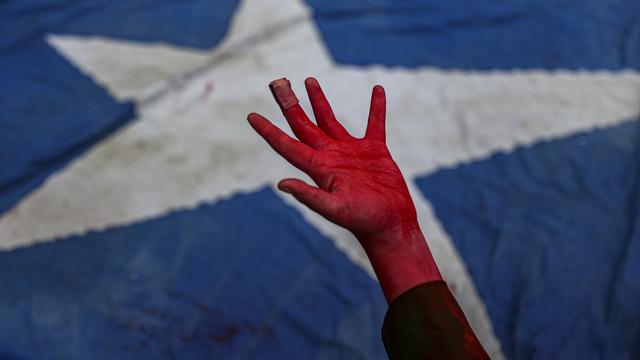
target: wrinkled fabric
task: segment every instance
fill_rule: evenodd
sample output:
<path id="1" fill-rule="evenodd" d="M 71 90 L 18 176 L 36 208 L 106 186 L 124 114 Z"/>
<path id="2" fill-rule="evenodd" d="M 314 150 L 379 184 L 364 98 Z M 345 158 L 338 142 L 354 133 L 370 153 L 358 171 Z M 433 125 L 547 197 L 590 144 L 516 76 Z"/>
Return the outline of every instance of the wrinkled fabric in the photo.
<path id="1" fill-rule="evenodd" d="M 52 1 L 10 1 L 0 4 L 0 106 L 2 112 L 0 119 L 0 214 L 9 209 L 53 173 L 135 117 L 132 103 L 115 101 L 102 87 L 72 65 L 45 42 L 46 35 L 54 34 L 100 35 L 139 41 L 161 41 L 178 45 L 206 48 L 216 45 L 226 32 L 231 15 L 237 4 L 236 0 L 210 2 L 193 0 L 189 7 L 182 1 L 168 0 L 161 3 L 141 0 L 122 3 L 107 1 L 76 2 Z"/>
<path id="2" fill-rule="evenodd" d="M 351 1 L 335 0 L 308 0 L 321 33 L 331 54 L 338 63 L 360 65 L 378 64 L 409 67 L 430 66 L 448 69 L 607 69 L 614 70 L 626 68 L 640 69 L 640 3 L 634 0 L 603 1 L 599 0 L 567 1 L 546 0 L 530 1 L 428 1 L 416 0 L 404 1 L 382 0 Z"/>
<path id="3" fill-rule="evenodd" d="M 0 347 L 0 358 L 32 359 L 31 344 L 23 342 L 35 339 L 36 344 L 58 341 L 67 351 L 85 354 L 84 339 L 72 330 L 102 331 L 100 319 L 86 326 L 76 322 L 74 309 L 90 309 L 104 318 L 117 315 L 119 320 L 129 317 L 120 313 L 120 304 L 110 303 L 96 310 L 80 289 L 67 284 L 80 276 L 68 268 L 61 273 L 51 267 L 67 263 L 78 265 L 83 256 L 98 260 L 88 271 L 91 276 L 82 277 L 88 285 L 96 281 L 97 296 L 109 289 L 102 281 L 113 281 L 127 291 L 131 289 L 111 278 L 109 268 L 121 266 L 117 256 L 101 258 L 79 243 L 87 239 L 97 252 L 110 247 L 95 238 L 109 237 L 102 233 L 86 233 L 88 227 L 124 232 L 122 210 L 149 204 L 164 215 L 209 198 L 209 185 L 214 189 L 224 177 L 209 178 L 226 167 L 209 167 L 183 148 L 186 142 L 165 141 L 169 148 L 156 158 L 155 148 L 148 146 L 138 154 L 146 159 L 118 168 L 118 164 L 129 157 L 125 150 L 113 162 L 100 162 L 99 160 L 68 174 L 65 184 L 54 188 L 41 185 L 53 173 L 106 139 L 134 118 L 134 105 L 117 101 L 99 84 L 55 51 L 43 40 L 47 34 L 102 35 L 105 39 L 166 44 L 173 52 L 216 48 L 228 30 L 239 1 L 113 1 L 17 0 L 0 2 L 0 214 L 3 218 L 3 234 L 12 234 L 13 225 L 22 238 L 16 242 L 27 247 L 3 255 L 0 289 L 11 284 L 4 297 L 14 296 L 4 308 L 5 338 L 12 346 Z M 287 43 L 274 57 L 296 56 L 274 63 L 292 65 L 298 77 L 304 71 L 320 71 L 316 75 L 333 83 L 337 76 L 350 75 L 336 99 L 341 120 L 354 119 L 356 106 L 342 101 L 356 96 L 355 89 L 367 88 L 380 78 L 389 86 L 393 121 L 404 121 L 430 142 L 450 145 L 411 154 L 411 164 L 433 163 L 434 156 L 450 167 L 450 153 L 460 150 L 471 157 L 477 144 L 502 145 L 509 126 L 493 128 L 521 115 L 521 105 L 541 104 L 539 114 L 524 109 L 531 122 L 516 122 L 513 138 L 527 143 L 548 135 L 564 134 L 566 129 L 588 128 L 581 125 L 555 128 L 558 131 L 536 132 L 537 122 L 575 123 L 575 111 L 569 111 L 569 118 L 549 117 L 584 95 L 569 92 L 543 105 L 544 90 L 554 88 L 553 81 L 535 90 L 535 86 L 520 93 L 519 97 L 505 97 L 505 90 L 525 85 L 521 71 L 495 73 L 491 70 L 586 69 L 595 71 L 535 71 L 531 83 L 545 79 L 598 78 L 600 70 L 638 69 L 638 4 L 633 1 L 440 2 L 382 1 L 309 1 L 322 43 L 337 64 L 380 64 L 388 67 L 340 66 L 331 61 L 329 70 L 298 59 L 296 49 L 316 55 L 315 47 L 306 47 L 307 41 Z M 637 195 L 629 151 L 610 151 L 603 161 L 598 150 L 584 154 L 585 159 L 571 161 L 559 156 L 558 163 L 579 164 L 548 167 L 550 174 L 562 174 L 572 181 L 539 182 L 540 175 L 533 179 L 510 179 L 504 164 L 455 188 L 460 193 L 440 194 L 439 186 L 456 183 L 448 178 L 428 195 L 469 268 L 479 293 L 487 301 L 490 318 L 509 358 L 634 358 L 637 353 Z M 344 321 L 340 336 L 349 339 L 361 349 L 379 345 L 379 318 L 369 317 L 370 308 L 365 300 L 359 311 Z M 194 114 L 170 119 L 174 122 L 162 127 L 152 122 L 150 126 L 162 128 L 152 135 L 151 145 L 173 136 L 183 136 L 191 133 L 177 130 L 187 117 L 216 125 L 219 120 L 242 122 L 242 115 L 218 106 L 215 117 L 204 111 L 206 103 Z M 603 114 L 602 121 L 612 123 L 617 108 L 630 102 L 605 80 L 597 92 L 598 82 L 586 83 L 585 91 L 599 94 L 613 89 L 594 103 L 585 102 L 585 111 Z M 278 31 L 242 27 L 246 36 L 237 50 L 264 46 L 257 39 L 283 39 L 283 33 L 294 37 L 304 28 L 298 12 L 291 24 L 275 24 Z M 244 78 L 257 79 L 256 73 L 275 70 L 268 55 L 254 57 L 255 69 L 237 67 L 232 52 L 224 53 L 223 80 L 237 76 L 239 68 Z M 511 249 L 503 256 L 502 247 L 470 237 L 471 232 L 488 239 L 499 239 L 512 229 L 537 236 L 532 243 L 522 242 L 521 250 Z M 151 343 L 158 331 L 136 338 L 132 358 L 159 356 L 163 347 Z M 245 149 L 214 145 L 204 153 L 214 161 L 225 158 L 225 164 L 233 163 Z M 316 344 L 323 341 L 315 329 L 322 326 L 288 318 L 296 327 L 295 333 L 309 334 L 305 341 Z M 499 211 L 522 198 L 503 198 L 520 192 L 541 205 L 529 213 L 522 207 L 518 211 Z M 487 198 L 447 210 L 445 195 L 465 200 L 469 188 Z M 146 241 L 146 228 L 127 232 L 114 247 Z M 234 319 L 252 307 L 262 306 L 262 297 L 222 311 Z M 486 87 L 470 81 L 469 92 L 446 86 L 457 79 L 487 77 Z M 234 127 L 218 126 L 211 134 L 230 137 L 226 145 L 247 134 Z M 188 166 L 176 166 L 160 182 L 158 173 L 150 171 L 155 164 L 170 160 Z M 262 101 L 253 95 L 225 99 L 238 112 L 250 99 L 252 106 Z M 588 245 L 597 238 L 597 246 L 582 246 L 555 240 L 576 237 L 576 235 L 563 235 L 573 227 Z M 13 211 L 16 203 L 38 189 L 36 201 L 26 212 Z M 326 284 L 318 294 L 329 292 L 340 298 L 351 282 Z M 215 81 L 203 88 L 203 94 L 214 99 L 228 83 Z M 39 246 L 34 243 L 53 239 L 51 232 L 83 234 L 81 237 L 64 237 L 60 243 Z M 560 284 L 542 288 L 539 273 L 559 273 Z M 128 212 L 124 222 L 153 223 L 145 212 Z M 168 271 L 147 258 L 129 260 L 138 261 L 143 271 Z M 588 274 L 589 282 L 576 275 L 573 263 L 568 258 L 601 275 Z M 126 305 L 135 308 L 149 305 L 143 289 Z M 517 158 L 529 166 L 538 162 L 535 155 L 502 154 L 502 158 Z M 230 179 L 246 190 L 245 171 L 232 172 Z M 187 283 L 206 282 L 209 271 L 193 272 Z M 149 326 L 170 327 L 158 320 L 145 318 L 140 331 L 146 333 Z M 214 328 L 213 337 L 231 337 L 237 329 Z M 212 276 L 223 277 L 235 264 L 210 269 Z M 190 307 L 170 308 L 173 317 L 190 316 Z M 496 289 L 491 279 L 513 276 L 522 281 L 512 280 Z M 492 113 L 500 120 L 480 129 L 473 121 L 483 122 Z M 191 235 L 168 232 L 179 244 L 188 243 Z M 610 179 L 596 173 L 619 167 L 621 173 Z M 371 329 L 377 333 L 359 338 L 353 329 Z M 377 353 L 333 352 L 337 358 L 347 353 L 375 358 Z M 116 178 L 127 180 L 131 186 L 105 185 Z M 602 216 L 592 216 L 580 209 L 591 208 L 592 202 Z M 24 228 L 45 229 L 33 237 L 25 236 Z M 145 136 L 132 138 L 127 144 L 148 144 Z M 58 216 L 61 224 L 69 219 L 87 218 L 58 229 Z M 469 226 L 469 219 L 490 219 L 487 224 Z M 579 297 L 562 285 L 578 283 Z M 398 151 L 409 140 L 394 135 Z M 289 227 L 281 236 L 298 236 L 296 227 Z M 177 102 L 177 106 L 197 104 L 188 97 Z M 86 181 L 75 176 L 84 171 L 95 175 Z M 537 235 L 540 232 L 558 233 L 546 241 Z M 510 84 L 504 87 L 489 80 L 501 77 Z M 630 149 L 637 140 L 611 148 Z M 245 22 L 244 25 L 263 26 L 263 21 Z M 243 210 L 245 216 L 253 216 L 252 206 Z M 590 266 L 595 259 L 604 258 L 604 264 Z M 583 189 L 586 183 L 606 190 Z M 93 212 L 90 209 L 109 208 L 112 212 Z M 202 242 L 203 255 L 213 252 Z M 251 332 L 252 326 L 241 326 L 240 332 Z M 460 209 L 460 225 L 452 217 Z M 447 69 L 466 69 L 472 72 L 449 72 Z M 232 246 L 243 246 L 244 239 L 237 239 Z M 549 204 L 543 195 L 556 194 Z M 40 298 L 61 306 L 49 307 Z M 199 216 L 198 221 L 209 222 L 209 216 Z M 587 261 L 582 254 L 594 248 Z M 85 185 L 82 191 L 74 192 L 77 184 Z M 521 229 L 524 220 L 535 224 Z M 108 328 L 109 334 L 127 331 Z M 155 108 L 157 112 L 170 113 L 167 108 Z M 275 264 L 288 259 L 274 256 Z M 558 326 L 550 326 L 551 319 L 558 319 Z M 525 91 L 532 90 L 530 104 Z M 165 265 L 166 254 L 157 257 Z M 149 294 L 157 294 L 157 288 L 149 288 Z M 255 12 L 267 14 L 266 6 Z M 418 112 L 435 116 L 416 117 Z M 487 160 L 464 157 L 464 161 Z M 263 227 L 258 235 L 272 231 Z M 297 274 L 298 266 L 286 270 Z M 583 283 L 595 282 L 591 290 Z M 277 76 L 292 76 L 279 70 Z M 581 204 L 579 198 L 594 198 Z M 490 99 L 496 98 L 495 113 Z M 207 336 L 197 332 L 198 341 Z M 608 228 L 603 236 L 598 227 Z M 550 296 L 540 301 L 541 292 Z M 177 192 L 185 198 L 172 198 Z"/>
<path id="4" fill-rule="evenodd" d="M 439 172 L 417 180 L 417 184 L 429 200 L 466 263 L 489 314 L 506 356 L 511 359 L 589 359 L 637 359 L 640 355 L 639 339 L 640 333 L 640 121 L 634 120 L 612 127 L 536 144 L 507 153 L 500 153 L 478 162 Z"/>
<path id="5" fill-rule="evenodd" d="M 0 354 L 19 359 L 115 359 L 168 358 L 180 359 L 275 358 L 300 359 L 321 358 L 385 359 L 379 331 L 387 305 L 378 284 L 286 205 L 268 188 L 253 193 L 238 195 L 215 204 L 206 204 L 135 224 L 63 239 L 56 242 L 0 253 L 0 273 L 13 275 L 0 277 Z"/>

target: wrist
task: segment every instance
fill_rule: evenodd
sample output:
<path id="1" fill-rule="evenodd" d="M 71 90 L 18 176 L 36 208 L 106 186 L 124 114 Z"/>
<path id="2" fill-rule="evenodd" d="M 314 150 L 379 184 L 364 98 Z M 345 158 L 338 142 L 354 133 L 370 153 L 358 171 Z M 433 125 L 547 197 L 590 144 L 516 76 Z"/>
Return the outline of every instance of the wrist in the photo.
<path id="1" fill-rule="evenodd" d="M 443 280 L 417 221 L 409 221 L 400 224 L 386 231 L 370 236 L 358 238 L 363 246 L 381 285 L 386 298 L 389 303 L 393 302 L 399 295 L 412 288 L 425 282 Z"/>

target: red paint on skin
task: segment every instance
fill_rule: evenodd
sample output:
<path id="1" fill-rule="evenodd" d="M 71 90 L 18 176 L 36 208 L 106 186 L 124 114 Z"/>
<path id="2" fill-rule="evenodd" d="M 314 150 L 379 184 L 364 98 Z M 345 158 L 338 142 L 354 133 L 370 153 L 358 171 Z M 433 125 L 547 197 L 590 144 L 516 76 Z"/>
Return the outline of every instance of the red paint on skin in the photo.
<path id="1" fill-rule="evenodd" d="M 285 179 L 279 182 L 278 188 L 293 195 L 298 200 L 331 221 L 349 230 L 357 237 L 367 254 L 379 279 L 387 300 L 391 302 L 403 292 L 424 282 L 441 280 L 441 276 L 418 225 L 416 212 L 405 181 L 398 167 L 392 158 L 385 141 L 385 119 L 386 105 L 384 89 L 377 84 L 373 89 L 366 134 L 364 138 L 356 138 L 350 135 L 337 120 L 317 81 L 310 77 L 305 83 L 316 120 L 315 124 L 309 119 L 298 103 L 288 80 L 280 79 L 271 82 L 270 88 L 284 115 L 298 140 L 291 138 L 260 115 L 253 113 L 248 117 L 251 126 L 281 155 L 292 164 L 309 175 L 318 187 L 311 186 L 298 179 Z"/>

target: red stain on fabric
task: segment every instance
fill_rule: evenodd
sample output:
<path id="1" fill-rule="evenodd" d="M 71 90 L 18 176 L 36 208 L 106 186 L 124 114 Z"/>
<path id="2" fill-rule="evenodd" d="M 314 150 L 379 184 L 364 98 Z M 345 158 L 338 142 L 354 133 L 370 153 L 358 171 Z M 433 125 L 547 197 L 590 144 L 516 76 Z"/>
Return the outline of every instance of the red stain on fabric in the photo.
<path id="1" fill-rule="evenodd" d="M 214 86 L 212 82 L 211 81 L 207 81 L 204 88 L 203 92 L 200 98 L 200 100 L 205 100 L 210 96 L 214 89 Z"/>

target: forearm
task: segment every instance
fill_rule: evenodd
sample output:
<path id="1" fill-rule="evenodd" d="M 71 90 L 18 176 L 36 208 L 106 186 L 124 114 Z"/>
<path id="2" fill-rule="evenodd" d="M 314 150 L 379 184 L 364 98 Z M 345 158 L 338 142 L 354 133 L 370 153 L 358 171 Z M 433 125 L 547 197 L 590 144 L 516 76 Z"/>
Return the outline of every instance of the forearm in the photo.
<path id="1" fill-rule="evenodd" d="M 382 335 L 388 355 L 392 359 L 489 359 L 466 319 L 462 310 L 444 282 L 417 222 L 411 221 L 373 238 L 361 239 L 377 276 L 390 307 L 385 318 Z"/>
<path id="2" fill-rule="evenodd" d="M 363 244 L 365 250 L 380 283 L 388 303 L 392 303 L 399 295 L 416 286 L 426 282 L 443 280 L 417 221 L 411 221 L 399 225 L 383 233 L 368 237 L 359 237 L 359 241 Z"/>

